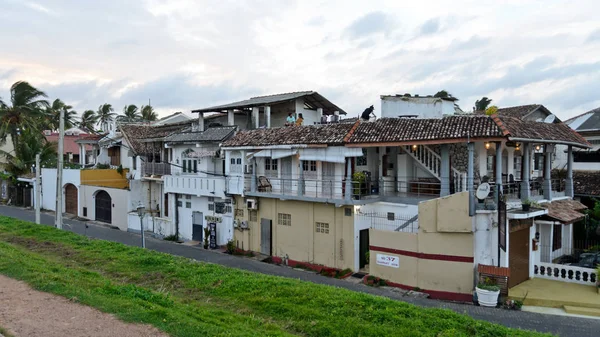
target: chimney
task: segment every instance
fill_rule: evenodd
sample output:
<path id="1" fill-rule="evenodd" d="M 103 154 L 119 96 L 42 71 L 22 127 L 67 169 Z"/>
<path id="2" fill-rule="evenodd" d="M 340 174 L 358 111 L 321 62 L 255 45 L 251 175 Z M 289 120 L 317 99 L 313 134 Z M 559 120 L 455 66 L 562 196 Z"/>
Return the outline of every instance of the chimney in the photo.
<path id="1" fill-rule="evenodd" d="M 202 112 L 199 113 L 198 124 L 198 130 L 200 131 L 204 131 L 204 117 Z"/>
<path id="2" fill-rule="evenodd" d="M 232 126 L 235 125 L 234 112 L 233 110 L 228 110 L 227 113 L 228 115 L 227 122 L 228 120 L 227 124 L 228 126 Z"/>

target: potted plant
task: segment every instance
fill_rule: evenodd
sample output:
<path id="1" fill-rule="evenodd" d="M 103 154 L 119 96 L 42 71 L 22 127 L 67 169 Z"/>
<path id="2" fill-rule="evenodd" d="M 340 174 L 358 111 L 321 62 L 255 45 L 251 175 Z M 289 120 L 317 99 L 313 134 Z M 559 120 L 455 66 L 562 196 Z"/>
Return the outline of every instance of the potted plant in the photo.
<path id="1" fill-rule="evenodd" d="M 529 199 L 525 199 L 527 200 L 522 201 L 522 210 L 525 211 L 529 211 L 532 203 Z"/>
<path id="2" fill-rule="evenodd" d="M 500 291 L 500 287 L 496 283 L 496 281 L 490 278 L 485 278 L 483 282 L 478 283 L 476 289 L 477 297 L 478 301 L 481 306 L 492 307 L 496 307 L 498 303 L 498 299 Z"/>
<path id="3" fill-rule="evenodd" d="M 355 172 L 352 176 L 353 193 L 352 193 L 355 199 L 360 199 L 360 197 L 366 195 L 367 193 L 367 188 L 366 184 L 367 178 L 366 174 L 363 172 Z"/>

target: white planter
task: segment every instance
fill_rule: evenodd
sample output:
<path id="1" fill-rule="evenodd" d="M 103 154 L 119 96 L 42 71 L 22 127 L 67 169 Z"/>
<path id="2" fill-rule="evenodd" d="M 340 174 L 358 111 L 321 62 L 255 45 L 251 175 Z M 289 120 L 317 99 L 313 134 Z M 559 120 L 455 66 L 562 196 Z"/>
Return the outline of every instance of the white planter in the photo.
<path id="1" fill-rule="evenodd" d="M 498 302 L 498 298 L 500 291 L 492 291 L 481 289 L 477 287 L 476 288 L 477 298 L 479 303 L 481 306 L 492 307 L 496 307 Z"/>

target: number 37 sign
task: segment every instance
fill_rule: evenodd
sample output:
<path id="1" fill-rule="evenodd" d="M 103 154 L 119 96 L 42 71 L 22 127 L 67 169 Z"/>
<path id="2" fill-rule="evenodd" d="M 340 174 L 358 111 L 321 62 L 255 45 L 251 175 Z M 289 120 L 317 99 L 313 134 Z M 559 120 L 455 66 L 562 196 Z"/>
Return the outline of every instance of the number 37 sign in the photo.
<path id="1" fill-rule="evenodd" d="M 382 254 L 377 254 L 376 257 L 376 263 L 379 265 L 391 267 L 395 268 L 399 268 L 399 258 L 395 256 L 386 255 Z"/>

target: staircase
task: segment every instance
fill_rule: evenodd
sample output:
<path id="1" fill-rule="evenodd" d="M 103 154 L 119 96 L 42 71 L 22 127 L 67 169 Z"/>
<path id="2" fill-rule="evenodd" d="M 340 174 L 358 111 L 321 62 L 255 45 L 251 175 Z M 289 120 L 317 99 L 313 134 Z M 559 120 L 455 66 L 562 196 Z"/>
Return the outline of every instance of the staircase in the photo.
<path id="1" fill-rule="evenodd" d="M 410 145 L 403 146 L 405 152 L 415 160 L 421 164 L 421 166 L 439 180 L 441 180 L 442 161 L 440 156 L 434 151 L 427 146 L 423 145 L 416 146 L 418 147 L 414 151 Z M 455 192 L 466 191 L 466 183 L 467 185 L 466 173 L 461 172 L 452 167 L 451 168 L 451 174 L 453 179 Z"/>

